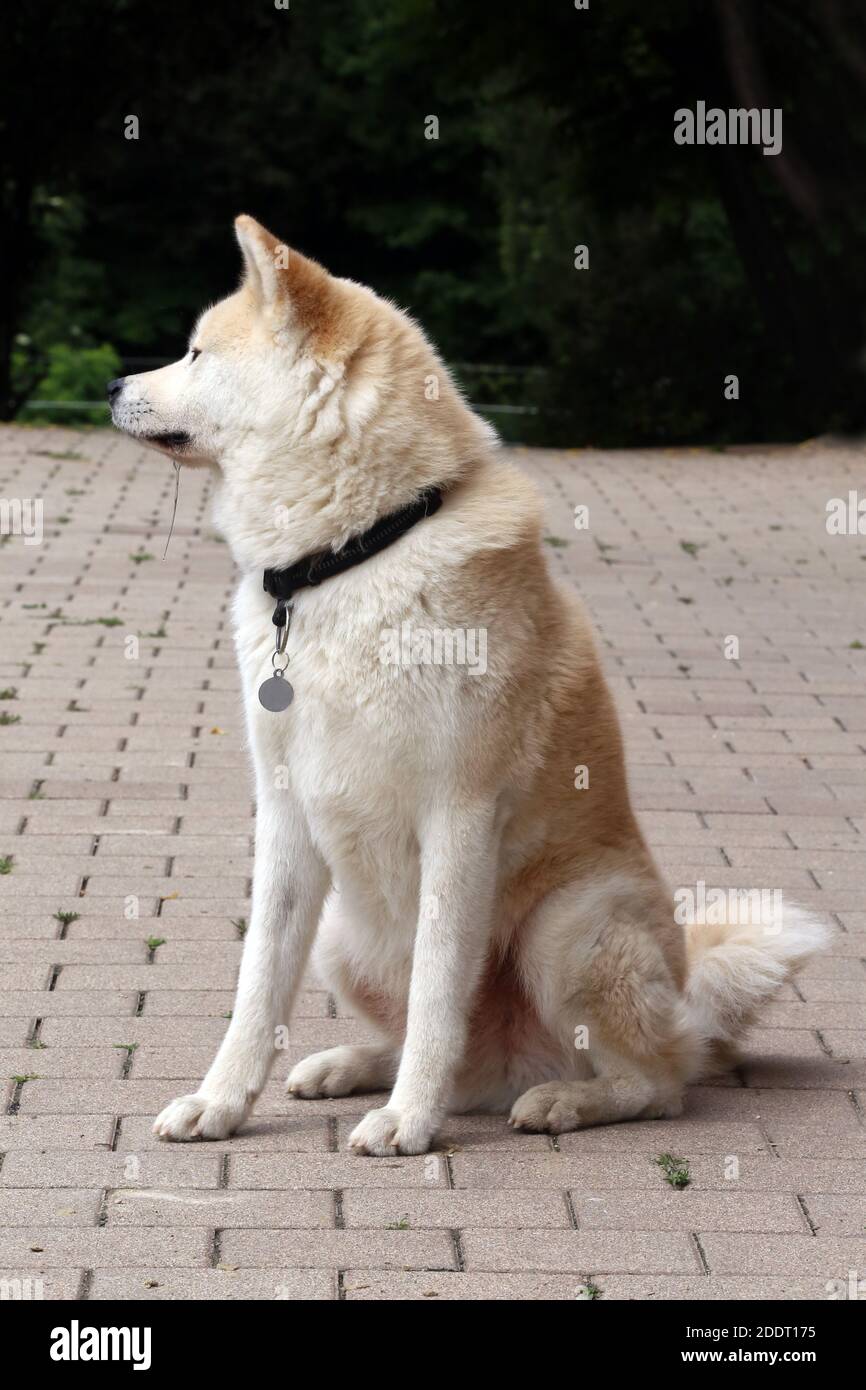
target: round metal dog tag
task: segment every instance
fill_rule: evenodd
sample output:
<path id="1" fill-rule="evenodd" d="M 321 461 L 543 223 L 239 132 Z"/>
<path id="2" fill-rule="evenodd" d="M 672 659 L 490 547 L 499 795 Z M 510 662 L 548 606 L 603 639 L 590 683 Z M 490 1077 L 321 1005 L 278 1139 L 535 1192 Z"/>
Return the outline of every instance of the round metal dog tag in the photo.
<path id="1" fill-rule="evenodd" d="M 263 682 L 258 689 L 258 697 L 261 704 L 265 709 L 271 712 L 280 712 L 287 708 L 292 702 L 294 695 L 293 687 L 279 670 L 274 675 Z"/>

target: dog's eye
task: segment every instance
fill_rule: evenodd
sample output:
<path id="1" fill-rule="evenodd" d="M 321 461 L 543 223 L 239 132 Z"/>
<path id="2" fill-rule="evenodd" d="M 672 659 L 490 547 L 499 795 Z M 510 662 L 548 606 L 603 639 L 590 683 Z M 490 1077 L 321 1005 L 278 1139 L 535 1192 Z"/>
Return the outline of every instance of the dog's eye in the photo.
<path id="1" fill-rule="evenodd" d="M 201 350 L 194 348 L 190 350 L 190 358 L 191 362 L 195 361 L 197 357 L 201 355 Z"/>

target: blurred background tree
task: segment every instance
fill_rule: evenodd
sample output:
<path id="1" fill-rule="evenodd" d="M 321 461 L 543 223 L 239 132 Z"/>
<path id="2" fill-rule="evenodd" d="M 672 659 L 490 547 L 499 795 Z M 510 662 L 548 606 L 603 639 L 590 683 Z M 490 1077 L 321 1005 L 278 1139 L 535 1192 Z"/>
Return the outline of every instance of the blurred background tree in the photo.
<path id="1" fill-rule="evenodd" d="M 178 356 L 199 308 L 231 289 L 239 273 L 230 220 L 246 210 L 336 273 L 364 281 L 409 309 L 427 328 L 475 400 L 508 437 L 578 446 L 788 440 L 862 425 L 866 260 L 866 27 L 858 0 L 669 0 L 663 7 L 623 0 L 579 10 L 571 0 L 466 5 L 464 0 L 298 0 L 288 2 L 80 0 L 73 9 L 21 0 L 4 18 L 0 85 L 0 418 L 38 419 L 33 400 L 97 400 L 100 374 Z M 784 149 L 774 158 L 753 147 L 678 146 L 673 140 L 674 110 L 701 100 L 718 107 L 782 107 Z M 739 376 L 740 400 L 724 400 L 724 377 Z M 574 269 L 577 245 L 588 246 L 589 269 Z M 429 116 L 439 121 L 438 139 L 424 138 Z M 138 119 L 138 139 L 124 138 L 130 115 Z"/>

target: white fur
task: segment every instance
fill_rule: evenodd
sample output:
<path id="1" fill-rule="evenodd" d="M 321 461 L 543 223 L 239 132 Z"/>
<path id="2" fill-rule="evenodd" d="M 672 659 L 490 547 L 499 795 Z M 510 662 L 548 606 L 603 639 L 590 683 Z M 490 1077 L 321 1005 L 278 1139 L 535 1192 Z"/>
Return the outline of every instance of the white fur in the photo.
<path id="1" fill-rule="evenodd" d="M 222 1138 L 238 1127 L 264 1085 L 318 928 L 317 959 L 335 990 L 365 989 L 399 1012 L 382 1044 L 329 1049 L 294 1067 L 288 1089 L 299 1098 L 394 1085 L 386 1106 L 370 1111 L 349 1138 L 353 1150 L 373 1154 L 424 1152 L 449 1107 L 513 1108 L 513 1124 L 554 1130 L 633 1116 L 679 1113 L 683 1077 L 700 1066 L 708 1037 L 728 1039 L 817 943 L 820 932 L 798 915 L 777 939 L 735 934 L 696 957 L 684 999 L 667 928 L 671 908 L 621 791 L 623 833 L 575 854 L 574 878 L 551 883 L 522 915 L 504 910 L 508 887 L 545 852 L 547 809 L 543 797 L 533 824 L 520 819 L 550 756 L 542 726 L 572 687 L 561 682 L 560 660 L 591 688 L 596 656 L 578 607 L 535 566 L 534 599 L 499 605 L 498 594 L 537 529 L 538 500 L 502 459 L 490 430 L 465 408 L 445 369 L 411 321 L 364 289 L 302 263 L 306 301 L 274 269 L 274 240 L 249 219 L 238 219 L 247 278 L 241 292 L 203 315 L 191 342 L 202 354 L 127 381 L 113 408 L 115 423 L 137 438 L 183 432 L 182 460 L 220 468 L 217 516 L 242 573 L 232 615 L 258 803 L 252 912 L 230 1028 L 197 1094 L 173 1101 L 155 1121 L 163 1139 Z M 295 596 L 287 651 L 296 700 L 282 715 L 262 710 L 256 690 L 271 673 L 273 601 L 262 590 L 261 573 L 325 546 L 335 547 L 433 484 L 453 485 L 440 512 L 360 567 Z M 454 666 L 390 666 L 379 659 L 383 630 L 481 620 L 494 632 L 483 681 Z M 511 959 L 518 1007 L 475 1022 L 502 1030 L 480 1052 L 472 1074 L 461 1074 L 473 1007 L 492 963 Z M 545 661 L 550 687 L 521 721 L 514 690 L 536 676 L 528 661 Z M 555 610 L 563 653 L 537 649 L 541 605 Z M 330 313 L 303 320 L 310 285 L 321 285 Z M 598 713 L 613 747 L 608 776 L 617 781 L 618 736 L 612 715 Z M 594 1031 L 589 1055 L 574 1047 L 574 1034 L 591 1014 Z M 603 1009 L 607 997 L 629 1044 L 605 1033 Z M 502 578 L 468 579 L 493 559 Z M 434 405 L 423 394 L 431 375 L 439 382 Z M 595 975 L 603 983 L 589 999 L 583 985 Z"/>
<path id="2" fill-rule="evenodd" d="M 698 924 L 687 928 L 690 967 L 685 990 L 689 1020 L 701 1036 L 712 1041 L 734 1044 L 741 1038 L 763 1005 L 816 953 L 827 945 L 831 933 L 819 920 L 801 908 L 791 904 L 778 905 L 771 922 L 726 925 L 721 929 Z"/>

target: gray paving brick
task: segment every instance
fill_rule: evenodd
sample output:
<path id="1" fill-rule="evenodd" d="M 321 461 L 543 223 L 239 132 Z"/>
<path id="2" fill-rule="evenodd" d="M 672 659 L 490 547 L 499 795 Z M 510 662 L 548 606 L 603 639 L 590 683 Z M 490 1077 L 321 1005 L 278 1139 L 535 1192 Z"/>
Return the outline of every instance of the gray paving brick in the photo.
<path id="1" fill-rule="evenodd" d="M 107 1226 L 128 1228 L 205 1226 L 211 1228 L 278 1228 L 285 1230 L 308 1228 L 332 1228 L 334 1224 L 334 1200 L 330 1192 L 241 1190 L 224 1191 L 185 1189 L 125 1187 L 108 1192 L 106 1199 Z"/>
<path id="2" fill-rule="evenodd" d="M 107 1015 L 87 1018 L 54 1017 L 44 1019 L 39 1036 L 50 1048 L 76 1046 L 89 1050 L 121 1043 L 125 1044 L 138 1043 L 141 1047 L 163 1044 L 169 1046 L 175 1041 L 188 1047 L 195 1044 L 210 1052 L 212 1058 L 228 1026 L 228 1020 L 218 1015 L 197 1017 L 175 1017 L 120 1015 Z"/>
<path id="3" fill-rule="evenodd" d="M 343 1268 L 355 1265 L 370 1264 L 381 1269 L 455 1269 L 455 1250 L 450 1234 L 442 1231 L 402 1231 L 332 1230 L 328 1231 L 228 1230 L 222 1235 L 221 1248 L 224 1261 L 250 1267 Z"/>
<path id="4" fill-rule="evenodd" d="M 822 1237 L 836 1236 L 857 1237 L 863 1241 L 866 1230 L 866 1191 L 857 1195 L 832 1193 L 810 1193 L 803 1198 L 803 1204 L 816 1235 Z"/>
<path id="5" fill-rule="evenodd" d="M 440 1154 L 390 1158 L 365 1158 L 343 1153 L 301 1154 L 233 1152 L 229 1160 L 229 1186 L 252 1189 L 287 1189 L 300 1188 L 357 1189 L 378 1188 L 399 1190 L 445 1188 L 448 1182 L 446 1161 Z"/>
<path id="6" fill-rule="evenodd" d="M 116 1049 L 96 1048 L 52 1048 L 45 1046 L 38 1049 L 27 1047 L 17 1049 L 0 1047 L 0 1076 L 34 1076 L 47 1079 L 62 1078 L 79 1078 L 110 1079 L 120 1076 L 125 1055 Z"/>
<path id="7" fill-rule="evenodd" d="M 114 1132 L 113 1117 L 97 1115 L 70 1115 L 66 1114 L 36 1117 L 18 1114 L 14 1115 L 0 1115 L 0 1151 L 7 1152 L 20 1150 L 35 1151 L 58 1147 L 71 1151 L 92 1149 L 102 1147 L 109 1148 Z"/>
<path id="8" fill-rule="evenodd" d="M 9 1283 L 15 1293 L 24 1301 L 67 1301 L 79 1299 L 84 1285 L 85 1270 L 81 1269 L 68 1269 L 0 1266 L 0 1283 Z"/>
<path id="9" fill-rule="evenodd" d="M 5 1185 L 0 1190 L 0 1228 L 25 1227 L 92 1227 L 97 1225 L 101 1204 L 101 1192 L 97 1189 L 56 1188 L 52 1189 L 16 1188 Z"/>
<path id="10" fill-rule="evenodd" d="M 227 1140 L 180 1146 L 167 1144 L 152 1133 L 152 1116 L 130 1116 L 123 1119 L 121 1127 L 122 1141 L 127 1148 L 140 1152 L 149 1150 L 176 1151 L 179 1147 L 205 1150 L 209 1153 L 221 1153 L 240 1156 L 252 1153 L 283 1155 L 288 1163 L 295 1154 L 326 1153 L 330 1147 L 331 1131 L 326 1117 L 308 1114 L 268 1116 L 255 1112 L 234 1135 Z M 166 1103 L 172 1098 L 171 1087 L 165 1094 Z"/>
<path id="11" fill-rule="evenodd" d="M 700 1236 L 711 1274 L 732 1274 L 794 1276 L 799 1279 L 809 1276 L 818 1276 L 826 1281 L 837 1280 L 847 1281 L 848 1270 L 862 1268 L 864 1244 L 863 1237 L 798 1235 L 738 1234 L 709 1232 Z"/>
<path id="12" fill-rule="evenodd" d="M 614 1190 L 573 1190 L 571 1194 L 575 1216 L 580 1230 L 737 1231 L 784 1231 L 807 1232 L 809 1227 L 792 1195 L 745 1193 L 740 1184 L 728 1183 L 729 1191 L 702 1193 L 694 1186 L 678 1191 L 668 1188 L 644 1191 L 625 1192 Z"/>
<path id="13" fill-rule="evenodd" d="M 21 610 L 22 554 L 4 550 L 2 683 L 19 685 L 23 723 L 1 731 L 0 853 L 14 855 L 13 872 L 0 878 L 0 1097 L 21 1111 L 0 1116 L 0 1219 L 7 1223 L 0 1257 L 11 1271 L 43 1279 L 47 1298 L 89 1299 L 335 1299 L 355 1299 L 580 1300 L 581 1281 L 591 1277 L 603 1300 L 828 1299 L 827 1281 L 860 1267 L 866 1190 L 866 820 L 864 668 L 847 631 L 863 585 L 856 549 L 802 546 L 809 563 L 791 571 L 790 535 L 813 536 L 830 491 L 842 495 L 863 461 L 853 447 L 813 443 L 796 451 L 643 451 L 521 452 L 520 460 L 542 483 L 554 532 L 570 524 L 569 475 L 578 472 L 600 537 L 620 547 L 610 565 L 594 545 L 551 551 L 551 566 L 567 580 L 576 577 L 597 626 L 628 749 L 632 784 L 645 832 L 671 882 L 775 886 L 841 924 L 827 951 L 760 1016 L 737 1073 L 689 1091 L 681 1119 L 604 1127 L 558 1137 L 514 1133 L 500 1115 L 447 1117 L 430 1156 L 365 1161 L 345 1152 L 349 1131 L 372 1103 L 366 1096 L 299 1103 L 283 1093 L 284 1074 L 300 1055 L 364 1037 L 364 1027 L 310 979 L 258 1110 L 229 1141 L 166 1146 L 150 1132 L 153 1112 L 200 1082 L 227 1027 L 241 945 L 231 919 L 248 916 L 254 807 L 228 613 L 234 574 L 227 548 L 182 527 L 166 566 L 135 569 L 127 558 L 165 485 L 161 473 L 138 468 L 135 447 L 100 431 L 88 432 L 87 526 L 102 537 L 87 561 L 71 527 L 47 538 L 38 560 L 45 602 L 81 619 L 115 611 L 125 623 L 117 632 L 40 624 Z M 32 446 L 84 448 L 78 432 L 11 428 L 0 437 L 2 459 L 35 479 L 50 501 L 63 487 Z M 122 659 L 122 633 L 164 626 L 166 637 L 144 639 L 145 662 L 133 673 Z M 654 1160 L 668 1151 L 688 1160 L 692 1185 L 675 1193 Z M 193 516 L 207 503 L 208 475 L 190 472 L 183 493 Z M 740 633 L 741 662 L 725 662 L 716 633 Z M 753 524 L 769 498 L 784 527 L 777 536 Z M 51 664 L 31 660 L 36 628 L 50 645 Z M 680 534 L 708 543 L 696 559 L 678 548 Z M 712 520 L 723 504 L 729 541 L 721 547 Z M 143 941 L 153 934 L 167 939 L 151 964 Z M 213 1268 L 212 1221 L 222 1229 L 219 1268 Z M 137 921 L 123 916 L 127 893 L 139 895 Z M 129 527 L 109 518 L 122 491 Z M 37 1018 L 42 1049 L 27 1047 Z M 80 914 L 61 930 L 58 909 Z M 70 679 L 82 709 L 69 711 Z"/>
<path id="14" fill-rule="evenodd" d="M 102 1016 L 112 1015 L 129 1017 L 135 1013 L 138 997 L 134 992 L 109 991 L 98 993 L 90 991 L 45 991 L 8 992 L 3 995 L 3 1005 L 5 1016 L 30 1017 L 43 1017 L 62 1016 L 69 1017 L 90 1016 L 96 1011 Z"/>
<path id="15" fill-rule="evenodd" d="M 123 1142 L 115 1152 L 81 1152 L 58 1148 L 39 1150 L 23 1149 L 7 1154 L 0 1170 L 0 1188 L 32 1188 L 97 1187 L 101 1189 L 133 1185 L 139 1188 L 212 1189 L 221 1185 L 222 1158 L 204 1145 L 163 1146 L 158 1152 L 140 1152 Z"/>
<path id="16" fill-rule="evenodd" d="M 349 1301 L 418 1301 L 432 1299 L 451 1301 L 497 1301 L 502 1300 L 541 1301 L 575 1299 L 581 1286 L 574 1276 L 567 1274 L 547 1275 L 499 1272 L 495 1274 L 433 1271 L 427 1272 L 395 1271 L 383 1272 L 377 1268 L 346 1270 L 343 1279 L 344 1298 Z"/>
<path id="17" fill-rule="evenodd" d="M 465 1267 L 468 1272 L 522 1270 L 574 1272 L 586 1276 L 600 1272 L 619 1272 L 700 1273 L 700 1264 L 697 1251 L 689 1236 L 681 1233 L 652 1231 L 646 1232 L 551 1231 L 535 1232 L 473 1230 L 464 1231 L 463 1240 Z"/>
<path id="18" fill-rule="evenodd" d="M 495 1193 L 463 1190 L 444 1190 L 424 1191 L 400 1189 L 399 1198 L 392 1190 L 366 1189 L 351 1189 L 343 1195 L 343 1213 L 346 1226 L 385 1229 L 404 1223 L 408 1229 L 480 1227 L 487 1228 L 567 1228 L 570 1223 L 569 1213 L 560 1192 L 538 1193 L 516 1190 Z"/>
<path id="19" fill-rule="evenodd" d="M 797 1272 L 787 1276 L 776 1277 L 712 1275 L 704 1278 L 687 1278 L 676 1276 L 600 1275 L 595 1280 L 605 1301 L 755 1301 L 812 1301 L 828 1299 L 826 1281 L 819 1276 L 801 1277 Z"/>
<path id="20" fill-rule="evenodd" d="M 200 1228 L 139 1230 L 117 1229 L 78 1229 L 29 1227 L 0 1229 L 0 1263 L 24 1270 L 76 1266 L 87 1268 L 106 1266 L 132 1266 L 205 1267 L 209 1265 L 212 1247 L 211 1232 Z"/>
<path id="21" fill-rule="evenodd" d="M 225 1267 L 221 1269 L 177 1269 L 156 1267 L 149 1269 L 104 1269 L 94 1276 L 89 1292 L 89 1301 L 270 1301 L 305 1301 L 334 1299 L 338 1296 L 336 1272 L 323 1269 L 246 1269 Z"/>

